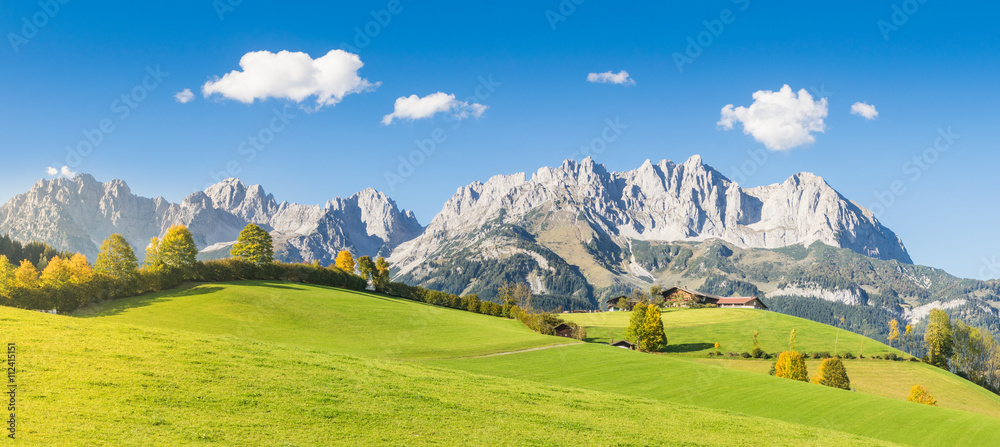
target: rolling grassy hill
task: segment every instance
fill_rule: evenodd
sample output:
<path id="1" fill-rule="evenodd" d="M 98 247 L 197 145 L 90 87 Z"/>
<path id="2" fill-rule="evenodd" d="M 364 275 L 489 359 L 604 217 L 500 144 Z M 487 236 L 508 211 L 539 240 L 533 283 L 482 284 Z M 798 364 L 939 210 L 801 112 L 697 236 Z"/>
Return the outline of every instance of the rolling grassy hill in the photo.
<path id="1" fill-rule="evenodd" d="M 808 320 L 777 313 L 747 309 L 672 309 L 664 312 L 662 318 L 670 344 L 666 350 L 669 355 L 696 358 L 699 363 L 767 375 L 773 360 L 753 360 L 708 358 L 707 353 L 715 351 L 713 343 L 719 341 L 722 352 L 743 352 L 752 350 L 752 332 L 758 329 L 761 348 L 772 353 L 787 349 L 789 332 L 794 328 L 797 332 L 798 350 L 802 352 L 834 352 L 833 346 L 838 337 L 836 328 Z M 905 401 L 911 387 L 916 384 L 925 385 L 936 396 L 940 407 L 980 413 L 1000 418 L 1000 397 L 956 375 L 922 363 L 912 362 L 895 362 L 867 359 L 844 361 L 854 388 L 858 392 Z M 609 336 L 621 340 L 631 312 L 606 312 L 587 314 L 566 314 L 566 319 L 587 326 L 589 341 L 608 343 Z M 865 356 L 888 354 L 888 346 L 852 332 L 841 330 L 837 341 L 838 351 L 858 354 L 863 340 Z M 806 363 L 811 375 L 818 369 L 819 361 L 810 361 Z"/>
<path id="2" fill-rule="evenodd" d="M 327 325 L 337 338 L 325 338 L 327 349 L 277 331 L 249 332 L 257 337 L 282 335 L 276 341 L 260 341 L 236 334 L 205 333 L 206 322 L 193 319 L 196 330 L 189 331 L 121 322 L 138 309 L 157 310 L 144 316 L 177 312 L 175 299 L 185 299 L 210 322 L 219 318 L 207 310 L 228 306 L 227 300 L 250 293 L 261 284 L 222 284 L 175 291 L 148 300 L 119 303 L 101 310 L 105 317 L 75 318 L 0 307 L 0 339 L 17 342 L 18 438 L 12 445 L 473 445 L 617 445 L 887 445 L 891 443 L 820 428 L 610 392 L 487 375 L 430 365 L 425 361 L 395 360 L 338 332 L 356 330 L 353 325 Z M 469 317 L 483 327 L 498 323 L 520 338 L 512 346 L 542 346 L 566 341 L 536 334 L 496 318 L 443 309 L 428 312 L 428 333 L 454 320 L 459 325 Z M 285 297 L 266 313 L 310 309 L 317 299 L 338 300 L 352 293 L 309 286 L 279 284 L 288 288 L 269 289 Z M 455 341 L 439 334 L 427 334 L 423 340 L 438 353 L 451 354 Z M 419 303 L 393 300 L 382 318 L 422 311 Z M 476 351 L 470 343 L 457 342 L 466 354 L 488 354 L 499 347 L 498 343 Z M 384 305 L 382 296 L 361 295 L 359 307 Z M 387 345 L 399 343 L 392 324 L 385 326 Z M 668 424 L 649 423 L 660 415 L 677 419 Z M 266 327 L 276 320 L 264 319 L 253 324 Z M 364 355 L 340 354 L 355 348 Z"/>
<path id="3" fill-rule="evenodd" d="M 439 360 L 431 364 L 478 373 L 536 381 L 540 383 L 614 392 L 625 395 L 728 411 L 827 429 L 909 445 L 993 445 L 1000 430 L 1000 420 L 982 414 L 921 405 L 754 373 L 704 365 L 690 359 L 664 355 L 654 355 L 594 344 L 586 344 L 486 358 Z"/>
<path id="4" fill-rule="evenodd" d="M 281 282 L 249 281 L 237 283 L 220 283 L 191 286 L 164 292 L 111 301 L 77 312 L 76 316 L 169 329 L 177 329 L 213 334 L 225 334 L 328 352 L 407 359 L 470 356 L 568 343 L 568 339 L 540 336 L 526 329 L 517 321 L 479 315 L 386 296 L 319 286 Z"/>
<path id="5" fill-rule="evenodd" d="M 612 393 L 475 374 L 410 362 L 322 352 L 243 338 L 137 326 L 98 319 L 76 319 L 0 307 L 0 324 L 3 340 L 17 342 L 18 389 L 17 440 L 11 445 L 264 445 L 287 446 L 314 445 L 641 445 L 668 443 L 692 445 L 830 445 L 889 445 L 874 440 L 816 428 Z M 669 414 L 679 419 L 673 424 L 648 424 L 649 415 Z M 705 420 L 724 421 L 726 426 L 705 426 Z"/>
<path id="6" fill-rule="evenodd" d="M 359 444 L 525 444 L 642 445 L 657 444 L 744 445 L 982 445 L 1000 431 L 1000 419 L 981 414 L 925 406 L 703 364 L 694 354 L 650 355 L 592 344 L 561 345 L 569 340 L 533 334 L 517 322 L 381 296 L 299 284 L 268 282 L 246 282 L 202 285 L 108 303 L 79 313 L 77 319 L 0 308 L 5 337 L 17 338 L 23 361 L 24 400 L 21 424 L 26 439 L 97 439 L 126 444 L 148 438 L 162 444 L 189 444 L 206 440 L 229 444 L 303 445 L 324 442 Z M 553 348 L 485 357 L 478 356 L 540 347 Z M 113 427 L 126 435 L 104 436 Z M 799 345 L 811 342 L 801 329 Z M 703 314 L 702 321 L 720 316 Z"/>
<path id="7" fill-rule="evenodd" d="M 751 309 L 715 308 L 696 309 L 667 309 L 663 311 L 662 319 L 669 344 L 665 352 L 705 358 L 709 352 L 715 352 L 714 343 L 720 343 L 722 352 L 748 352 L 752 350 L 752 335 L 755 330 L 759 331 L 759 341 L 762 349 L 770 353 L 776 353 L 788 349 L 790 330 L 796 329 L 797 350 L 801 352 L 829 352 L 850 353 L 857 355 L 862 352 L 867 356 L 888 354 L 889 347 L 875 340 L 844 330 L 838 332 L 836 328 L 804 319 L 774 312 L 760 311 Z M 564 314 L 564 318 L 587 327 L 588 342 L 608 343 L 610 338 L 622 339 L 632 312 L 600 312 L 602 313 Z"/>

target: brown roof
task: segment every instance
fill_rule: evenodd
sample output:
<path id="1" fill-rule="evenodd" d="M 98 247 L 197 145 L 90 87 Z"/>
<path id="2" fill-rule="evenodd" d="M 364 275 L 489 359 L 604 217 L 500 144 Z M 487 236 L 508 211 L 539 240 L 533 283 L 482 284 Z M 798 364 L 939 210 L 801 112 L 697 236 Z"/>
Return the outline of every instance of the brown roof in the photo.
<path id="1" fill-rule="evenodd" d="M 611 346 L 623 346 L 634 347 L 634 344 L 626 340 L 620 340 L 611 344 Z"/>
<path id="2" fill-rule="evenodd" d="M 560 323 L 560 324 L 554 327 L 553 330 L 558 331 L 566 329 L 572 329 L 572 327 L 565 323 Z"/>
<path id="3" fill-rule="evenodd" d="M 747 304 L 753 301 L 758 301 L 763 308 L 767 309 L 766 305 L 756 297 L 731 297 L 729 298 L 723 298 L 719 300 L 716 304 L 722 305 L 725 304 Z"/>
<path id="4" fill-rule="evenodd" d="M 671 295 L 674 291 L 679 290 L 684 291 L 690 294 L 697 296 L 701 296 L 710 298 L 718 300 L 719 299 L 723 299 L 723 297 L 717 295 L 706 293 L 684 287 L 676 286 L 667 289 L 662 292 L 662 295 L 665 297 Z"/>

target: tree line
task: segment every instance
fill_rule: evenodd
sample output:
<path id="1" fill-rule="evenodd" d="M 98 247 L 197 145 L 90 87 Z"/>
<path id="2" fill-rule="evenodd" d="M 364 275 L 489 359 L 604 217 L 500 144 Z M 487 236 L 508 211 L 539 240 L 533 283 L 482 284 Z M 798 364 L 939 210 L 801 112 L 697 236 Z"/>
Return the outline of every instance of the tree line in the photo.
<path id="1" fill-rule="evenodd" d="M 198 251 L 191 232 L 183 225 L 171 226 L 162 239 L 153 237 L 146 249 L 144 262 L 140 264 L 132 247 L 121 234 L 113 234 L 104 241 L 93 267 L 84 255 L 57 251 L 41 243 L 22 245 L 8 237 L 0 238 L 0 249 L 6 250 L 0 256 L 0 304 L 27 309 L 56 309 L 60 312 L 68 312 L 96 302 L 171 289 L 189 281 L 208 282 L 243 280 L 281 280 L 314 284 L 363 291 L 371 284 L 376 292 L 433 305 L 519 320 L 538 333 L 555 335 L 554 327 L 565 322 L 551 314 L 532 312 L 532 296 L 527 286 L 505 283 L 498 295 L 503 304 L 481 299 L 475 294 L 462 296 L 391 281 L 390 266 L 386 259 L 362 256 L 357 259 L 346 249 L 339 252 L 333 265 L 322 267 L 317 260 L 310 264 L 276 262 L 273 256 L 273 242 L 269 233 L 255 224 L 248 224 L 241 232 L 230 253 L 232 258 L 202 262 L 196 259 Z M 574 325 L 574 336 L 583 339 L 585 334 L 581 327 Z M 28 259 L 36 255 L 45 261 L 40 267 Z M 16 267 L 9 259 L 17 261 Z"/>

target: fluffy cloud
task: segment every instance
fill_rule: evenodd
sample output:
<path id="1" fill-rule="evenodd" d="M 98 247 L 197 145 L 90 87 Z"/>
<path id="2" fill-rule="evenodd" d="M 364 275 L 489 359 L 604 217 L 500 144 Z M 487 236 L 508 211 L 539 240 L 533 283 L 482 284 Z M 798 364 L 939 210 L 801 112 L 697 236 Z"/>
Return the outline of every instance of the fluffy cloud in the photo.
<path id="1" fill-rule="evenodd" d="M 622 70 L 618 73 L 614 73 L 610 71 L 601 73 L 589 73 L 587 77 L 588 82 L 597 83 L 607 83 L 625 85 L 634 85 L 635 83 L 633 79 L 631 79 L 627 71 Z"/>
<path id="2" fill-rule="evenodd" d="M 415 95 L 400 97 L 396 99 L 393 113 L 385 115 L 382 120 L 382 124 L 389 125 L 395 119 L 408 119 L 412 120 L 428 118 L 438 113 L 450 112 L 455 117 L 461 119 L 471 117 L 478 118 L 488 109 L 485 105 L 456 100 L 454 94 L 446 94 L 441 91 L 422 97 Z"/>
<path id="3" fill-rule="evenodd" d="M 64 165 L 60 168 L 52 167 L 47 167 L 46 172 L 49 176 L 54 177 L 61 177 L 70 178 L 75 177 L 77 173 L 73 171 L 71 171 L 69 167 Z"/>
<path id="4" fill-rule="evenodd" d="M 347 95 L 375 89 L 381 83 L 372 83 L 357 74 L 363 64 L 358 55 L 338 49 L 314 60 L 304 52 L 281 51 L 277 53 L 265 51 L 250 52 L 244 55 L 239 62 L 242 71 L 233 71 L 204 84 L 201 91 L 206 98 L 215 94 L 245 103 L 252 103 L 258 99 L 279 98 L 301 103 L 311 97 L 315 97 L 316 109 L 337 104 Z"/>
<path id="5" fill-rule="evenodd" d="M 174 95 L 175 100 L 180 103 L 185 104 L 193 100 L 195 96 L 190 89 L 186 88 L 180 92 L 179 92 Z"/>
<path id="6" fill-rule="evenodd" d="M 867 120 L 872 120 L 878 117 L 878 113 L 875 106 L 860 102 L 855 102 L 851 107 L 851 114 L 858 115 L 863 117 Z"/>
<path id="7" fill-rule="evenodd" d="M 827 99 L 823 98 L 816 102 L 804 88 L 796 94 L 788 85 L 784 85 L 778 92 L 768 91 L 758 91 L 752 94 L 754 101 L 749 107 L 735 107 L 731 104 L 725 106 L 721 112 L 721 118 L 716 124 L 726 130 L 732 129 L 737 122 L 742 124 L 744 133 L 751 136 L 771 150 L 782 151 L 815 142 L 814 132 L 824 132 L 826 127 L 824 121 L 828 114 Z"/>

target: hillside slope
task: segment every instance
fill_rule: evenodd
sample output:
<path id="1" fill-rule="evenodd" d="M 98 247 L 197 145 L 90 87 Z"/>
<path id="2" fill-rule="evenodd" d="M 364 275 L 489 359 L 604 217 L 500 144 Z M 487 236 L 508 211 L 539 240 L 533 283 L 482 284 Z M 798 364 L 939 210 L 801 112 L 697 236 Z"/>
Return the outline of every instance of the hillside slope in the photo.
<path id="1" fill-rule="evenodd" d="M 757 442 L 783 446 L 858 445 L 890 445 L 870 439 L 803 426 L 607 393 L 473 374 L 414 363 L 336 354 L 230 336 L 216 336 L 114 323 L 97 319 L 78 319 L 0 307 L 0 323 L 4 340 L 17 342 L 17 445 L 497 445 L 609 445 L 646 444 L 753 445 Z M 649 414 L 671 414 L 681 419 L 671 424 L 646 424 Z M 704 427 L 704 420 L 725 421 L 724 426 Z"/>
<path id="2" fill-rule="evenodd" d="M 865 360 L 844 360 L 852 386 L 857 392 L 904 401 L 914 384 L 924 385 L 936 395 L 940 407 L 978 413 L 1000 418 L 1000 397 L 987 390 L 949 372 L 923 363 L 877 360 L 870 357 L 889 353 L 889 347 L 879 342 L 845 330 L 838 332 L 836 328 L 808 320 L 771 312 L 748 309 L 668 309 L 662 317 L 669 344 L 665 350 L 668 355 L 688 358 L 704 364 L 767 375 L 774 360 L 721 359 L 708 357 L 708 353 L 715 352 L 714 343 L 719 342 L 723 353 L 739 353 L 752 351 L 752 333 L 759 330 L 760 347 L 771 354 L 787 349 L 790 330 L 795 329 L 797 334 L 797 351 L 808 353 L 822 352 L 859 355 L 863 343 Z M 586 326 L 589 341 L 607 343 L 610 337 L 621 340 L 631 312 L 606 312 L 598 313 L 565 315 L 566 319 Z M 808 369 L 812 375 L 818 370 L 819 360 L 807 361 Z"/>
<path id="3" fill-rule="evenodd" d="M 267 315 L 323 313 L 323 301 L 378 317 L 360 317 L 362 324 L 327 322 L 320 329 L 304 323 L 307 336 L 295 336 L 293 327 L 279 318 L 253 319 L 247 332 L 231 333 L 239 338 L 252 337 L 290 348 L 324 352 L 356 352 L 383 358 L 422 358 L 417 363 L 520 381 L 529 380 L 541 386 L 568 387 L 655 401 L 667 405 L 695 406 L 767 419 L 766 425 L 780 427 L 783 423 L 831 430 L 908 445 L 980 445 L 1000 430 L 1000 420 L 984 415 L 925 406 L 790 381 L 759 374 L 703 365 L 691 360 L 637 353 L 593 344 L 575 344 L 547 349 L 486 357 L 475 356 L 479 341 L 467 342 L 463 336 L 480 336 L 472 332 L 449 332 L 450 322 L 505 326 L 506 320 L 447 309 L 427 313 L 419 303 L 366 294 L 356 294 L 297 284 L 275 283 L 281 287 L 262 287 L 251 283 L 207 285 L 148 297 L 124 307 L 99 310 L 96 317 L 83 320 L 106 323 L 127 321 L 146 326 L 169 325 L 178 330 L 190 321 L 192 331 L 222 333 L 232 329 L 218 330 L 208 323 L 215 321 L 236 330 L 227 314 L 246 305 L 237 313 Z M 480 353 L 518 350 L 511 346 L 547 346 L 565 343 L 566 339 L 538 335 L 516 326 L 510 326 Z M 378 324 L 376 342 L 360 341 L 359 330 L 370 324 Z M 419 332 L 402 323 L 413 318 L 415 313 Z M 260 289 L 265 299 L 251 296 L 250 285 Z M 761 441 L 739 435 L 737 439 L 756 446 Z M 183 308 L 192 308 L 181 319 L 172 316 Z M 423 345 L 415 346 L 408 341 L 416 335 Z M 723 422 L 710 425 L 715 428 L 727 425 Z M 509 336 L 515 343 L 503 341 Z"/>

